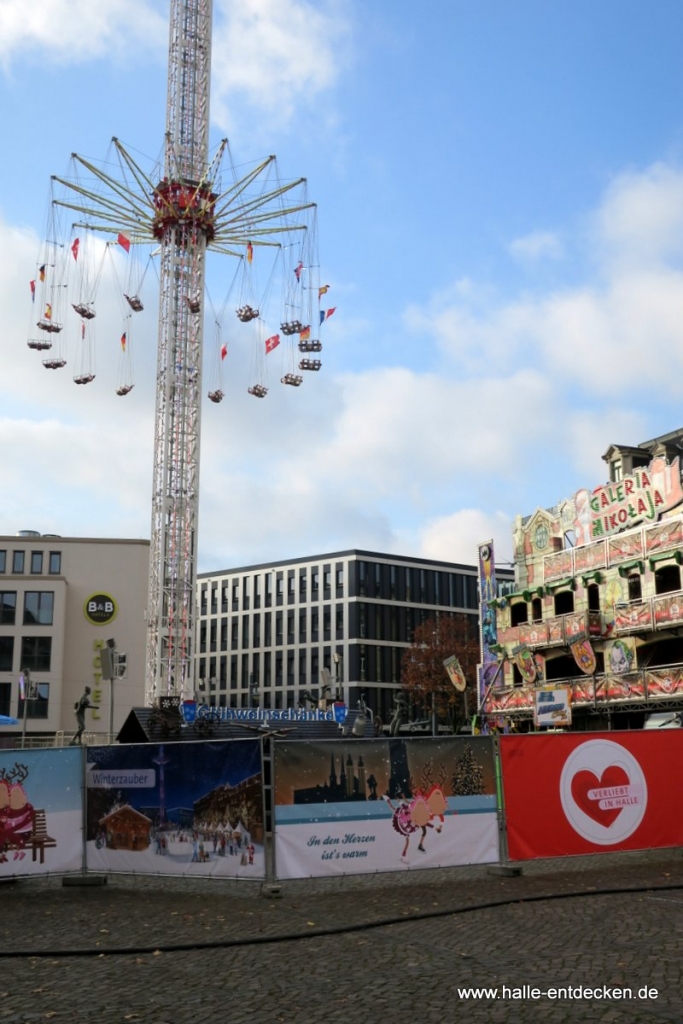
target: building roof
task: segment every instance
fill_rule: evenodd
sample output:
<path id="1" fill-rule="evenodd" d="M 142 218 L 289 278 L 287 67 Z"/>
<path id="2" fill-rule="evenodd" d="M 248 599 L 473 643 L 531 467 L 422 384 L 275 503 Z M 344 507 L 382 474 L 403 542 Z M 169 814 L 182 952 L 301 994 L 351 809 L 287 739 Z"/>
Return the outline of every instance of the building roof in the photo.
<path id="1" fill-rule="evenodd" d="M 343 558 L 354 557 L 373 560 L 380 559 L 390 563 L 406 563 L 417 566 L 421 565 L 477 573 L 477 566 L 439 560 L 357 549 L 345 550 L 315 554 L 269 562 L 234 567 L 208 572 L 199 573 L 197 579 L 204 579 L 231 573 L 238 573 L 272 569 L 310 562 L 330 562 Z"/>

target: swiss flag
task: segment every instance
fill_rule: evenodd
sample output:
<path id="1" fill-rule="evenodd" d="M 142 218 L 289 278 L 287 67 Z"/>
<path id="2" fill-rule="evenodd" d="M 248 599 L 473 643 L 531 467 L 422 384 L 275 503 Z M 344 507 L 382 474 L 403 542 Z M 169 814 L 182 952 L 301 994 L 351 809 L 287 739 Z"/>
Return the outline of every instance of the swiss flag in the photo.
<path id="1" fill-rule="evenodd" d="M 281 335 L 277 334 L 265 340 L 265 350 L 267 354 L 274 350 L 280 343 L 280 336 Z"/>

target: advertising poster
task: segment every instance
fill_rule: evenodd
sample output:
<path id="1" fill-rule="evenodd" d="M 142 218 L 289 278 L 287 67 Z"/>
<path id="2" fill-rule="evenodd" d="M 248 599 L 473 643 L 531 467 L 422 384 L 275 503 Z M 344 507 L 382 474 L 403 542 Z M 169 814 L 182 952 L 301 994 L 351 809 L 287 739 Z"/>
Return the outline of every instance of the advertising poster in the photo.
<path id="1" fill-rule="evenodd" d="M 226 741 L 87 747 L 86 786 L 87 868 L 96 871 L 178 875 L 265 878 L 262 769 L 259 739 Z"/>
<path id="2" fill-rule="evenodd" d="M 678 801 L 679 778 L 683 764 L 683 729 L 657 732 L 647 731 L 511 736 L 502 736 L 500 740 L 509 858 L 514 861 L 626 850 L 675 847 L 683 844 L 683 816 L 672 812 Z"/>
<path id="3" fill-rule="evenodd" d="M 275 748 L 275 844 L 276 874 L 280 879 L 407 870 L 497 861 L 499 857 L 493 741 L 487 737 L 457 737 L 318 742 L 279 742 Z"/>
<path id="4" fill-rule="evenodd" d="M 76 748 L 0 751 L 0 877 L 80 871 L 83 865 L 82 779 L 82 751 Z"/>
<path id="5" fill-rule="evenodd" d="M 534 707 L 534 720 L 537 728 L 563 728 L 571 726 L 571 687 L 567 685 L 548 685 L 536 689 L 534 695 L 535 700 Z"/>

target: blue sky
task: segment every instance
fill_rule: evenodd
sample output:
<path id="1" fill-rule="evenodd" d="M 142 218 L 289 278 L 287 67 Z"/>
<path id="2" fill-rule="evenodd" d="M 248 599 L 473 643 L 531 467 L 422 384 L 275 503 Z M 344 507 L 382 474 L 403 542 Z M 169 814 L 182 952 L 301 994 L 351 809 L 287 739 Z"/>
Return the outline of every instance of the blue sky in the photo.
<path id="1" fill-rule="evenodd" d="M 492 536 L 509 557 L 512 519 L 604 481 L 603 453 L 612 442 L 632 444 L 680 426 L 683 350 L 683 84 L 679 56 L 683 8 L 674 0 L 645 5 L 639 0 L 486 0 L 433 0 L 421 6 L 399 0 L 215 0 L 211 141 L 228 136 L 235 161 L 248 163 L 275 152 L 283 177 L 305 176 L 318 207 L 321 268 L 336 314 L 325 327 L 323 369 L 298 390 L 274 384 L 263 402 L 248 396 L 249 358 L 233 343 L 224 368 L 226 400 L 203 410 L 199 552 L 202 571 L 355 546 L 472 563 L 477 543 Z M 50 175 L 66 173 L 71 152 L 103 160 L 115 134 L 145 163 L 159 158 L 164 133 L 168 4 L 156 0 L 33 0 L 5 0 L 0 7 L 0 115 L 4 144 L 0 172 L 0 285 L 5 361 L 0 381 L 1 533 L 27 528 L 73 536 L 149 536 L 156 330 L 153 274 L 136 344 L 135 390 L 123 400 L 114 395 L 120 326 L 114 280 L 104 285 L 98 321 L 97 378 L 87 389 L 74 386 L 71 367 L 47 372 L 25 344 L 33 323 L 28 290 L 44 234 Z M 216 259 L 209 268 L 209 288 L 219 304 L 233 268 Z"/>

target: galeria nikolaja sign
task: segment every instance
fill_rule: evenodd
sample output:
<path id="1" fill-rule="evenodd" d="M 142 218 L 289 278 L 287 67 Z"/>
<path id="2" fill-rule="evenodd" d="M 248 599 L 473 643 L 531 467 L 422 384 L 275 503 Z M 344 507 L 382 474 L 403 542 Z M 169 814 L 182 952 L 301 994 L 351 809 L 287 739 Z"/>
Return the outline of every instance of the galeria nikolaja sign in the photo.
<path id="1" fill-rule="evenodd" d="M 505 736 L 500 738 L 509 856 L 513 860 L 677 846 L 683 842 L 683 816 L 677 814 L 677 780 L 683 765 L 683 730 L 620 733 L 608 733 Z"/>
<path id="2" fill-rule="evenodd" d="M 683 490 L 681 486 L 680 461 L 677 457 L 670 465 L 663 459 L 654 459 L 648 468 L 640 470 L 620 481 L 599 487 L 591 492 L 585 489 L 578 491 L 574 497 L 576 511 L 575 530 L 578 544 L 584 544 L 629 528 L 643 521 L 654 522 L 666 511 L 683 502 Z"/>

